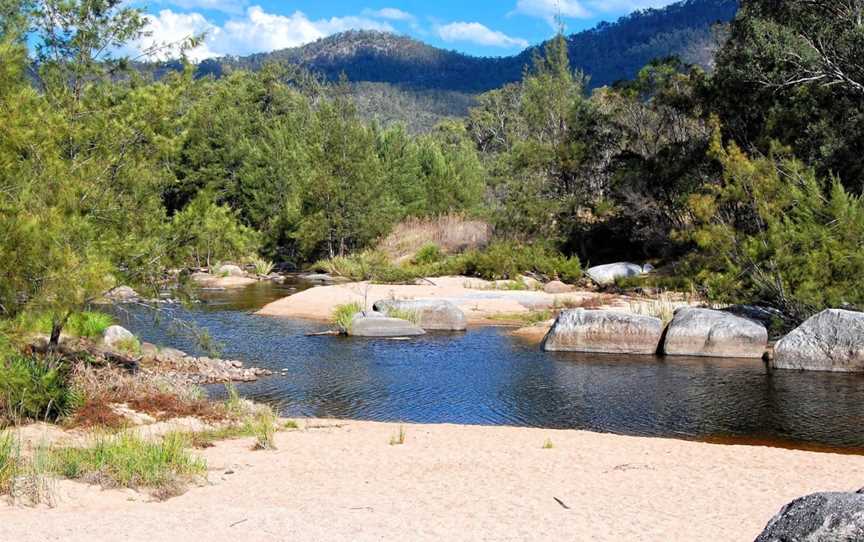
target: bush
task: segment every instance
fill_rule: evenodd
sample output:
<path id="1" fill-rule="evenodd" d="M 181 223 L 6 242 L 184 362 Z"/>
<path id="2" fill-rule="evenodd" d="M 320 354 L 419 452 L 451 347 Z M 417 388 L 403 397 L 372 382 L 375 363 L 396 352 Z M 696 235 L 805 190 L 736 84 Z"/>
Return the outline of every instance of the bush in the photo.
<path id="1" fill-rule="evenodd" d="M 516 279 L 522 274 L 532 272 L 551 278 L 557 278 L 571 283 L 582 277 L 581 263 L 574 257 L 569 258 L 541 244 L 525 245 L 509 241 L 500 241 L 492 244 L 485 251 L 474 251 L 466 254 L 462 263 L 464 274 L 475 275 L 488 280 Z"/>
<path id="2" fill-rule="evenodd" d="M 42 358 L 31 356 L 13 355 L 0 362 L 0 408 L 7 419 L 14 422 L 20 419 L 53 420 L 68 415 L 82 402 L 82 396 L 70 385 L 68 370 L 61 361 L 53 358 Z"/>
<path id="3" fill-rule="evenodd" d="M 413 258 L 413 263 L 419 265 L 425 265 L 439 262 L 444 258 L 444 254 L 438 245 L 433 243 L 428 243 L 420 248 Z"/>

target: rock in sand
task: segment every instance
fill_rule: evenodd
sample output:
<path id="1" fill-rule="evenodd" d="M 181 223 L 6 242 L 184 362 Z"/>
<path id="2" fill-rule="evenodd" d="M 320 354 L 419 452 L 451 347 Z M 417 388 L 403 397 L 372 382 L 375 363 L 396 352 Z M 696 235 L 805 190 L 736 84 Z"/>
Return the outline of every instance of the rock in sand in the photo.
<path id="1" fill-rule="evenodd" d="M 638 276 L 651 272 L 654 268 L 650 265 L 640 266 L 636 264 L 624 262 L 610 264 L 602 265 L 589 268 L 586 273 L 594 282 L 601 286 L 608 286 L 614 284 L 617 279 Z"/>
<path id="2" fill-rule="evenodd" d="M 771 520 L 755 542 L 859 542 L 864 540 L 864 494 L 858 493 L 818 493 L 800 498 L 788 504 Z"/>

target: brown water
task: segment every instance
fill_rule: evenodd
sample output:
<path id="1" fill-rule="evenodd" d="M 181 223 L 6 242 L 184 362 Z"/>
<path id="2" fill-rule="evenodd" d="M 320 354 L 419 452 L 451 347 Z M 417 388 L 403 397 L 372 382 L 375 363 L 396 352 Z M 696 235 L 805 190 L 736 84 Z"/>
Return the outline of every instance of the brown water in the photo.
<path id="1" fill-rule="evenodd" d="M 205 292 L 203 303 L 189 310 L 176 308 L 177 315 L 197 323 L 225 345 L 223 355 L 274 370 L 277 375 L 238 387 L 243 395 L 273 404 L 285 415 L 431 423 L 496 424 L 553 428 L 570 428 L 625 434 L 858 451 L 864 450 L 864 375 L 769 371 L 761 361 L 693 358 L 655 358 L 546 353 L 509 336 L 506 328 L 480 328 L 457 334 L 432 334 L 409 341 L 397 341 L 305 336 L 328 327 L 319 323 L 254 316 L 251 312 L 267 302 L 287 295 L 300 285 L 282 287 L 260 284 L 236 293 Z M 127 324 L 145 340 L 195 351 L 195 346 L 142 315 Z M 213 395 L 223 394 L 221 388 L 212 388 Z"/>

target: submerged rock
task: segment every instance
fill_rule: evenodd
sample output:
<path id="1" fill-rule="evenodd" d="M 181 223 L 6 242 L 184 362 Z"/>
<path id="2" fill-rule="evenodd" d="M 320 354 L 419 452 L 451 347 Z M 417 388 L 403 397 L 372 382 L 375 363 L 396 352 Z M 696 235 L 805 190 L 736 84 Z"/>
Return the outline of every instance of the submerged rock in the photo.
<path id="1" fill-rule="evenodd" d="M 357 313 L 352 320 L 349 332 L 351 336 L 375 338 L 394 338 L 424 335 L 426 331 L 406 320 L 387 317 L 379 313 L 370 313 Z"/>
<path id="2" fill-rule="evenodd" d="M 755 542 L 856 542 L 864 540 L 864 495 L 860 493 L 818 493 L 800 498 L 788 504 L 771 520 Z"/>
<path id="3" fill-rule="evenodd" d="M 385 315 L 392 311 L 415 313 L 419 320 L 419 326 L 425 330 L 450 331 L 463 331 L 467 329 L 467 322 L 464 312 L 453 303 L 445 300 L 383 300 L 374 303 L 374 310 Z"/>
<path id="4" fill-rule="evenodd" d="M 665 354 L 675 356 L 731 357 L 738 358 L 762 358 L 766 350 L 768 338 L 767 329 L 757 322 L 726 312 L 700 308 L 685 307 L 676 310 L 675 315 L 667 331 L 663 348 Z"/>
<path id="5" fill-rule="evenodd" d="M 828 309 L 811 318 L 778 342 L 775 347 L 772 367 L 779 369 L 788 369 L 841 372 L 864 372 L 864 313 L 835 309 Z"/>
<path id="6" fill-rule="evenodd" d="M 565 351 L 574 352 L 652 355 L 657 353 L 663 330 L 663 322 L 658 318 L 605 310 L 591 311 L 578 309 L 565 311 L 559 315 L 544 341 L 543 348 L 547 351 Z"/>
<path id="7" fill-rule="evenodd" d="M 136 341 L 136 336 L 122 326 L 114 325 L 107 328 L 103 333 L 103 343 L 107 346 L 112 348 L 116 347 L 119 343 L 127 341 Z"/>
<path id="8" fill-rule="evenodd" d="M 643 267 L 636 264 L 624 262 L 602 265 L 589 268 L 586 273 L 594 282 L 601 286 L 608 286 L 614 284 L 617 279 L 644 275 L 654 270 L 649 264 Z"/>

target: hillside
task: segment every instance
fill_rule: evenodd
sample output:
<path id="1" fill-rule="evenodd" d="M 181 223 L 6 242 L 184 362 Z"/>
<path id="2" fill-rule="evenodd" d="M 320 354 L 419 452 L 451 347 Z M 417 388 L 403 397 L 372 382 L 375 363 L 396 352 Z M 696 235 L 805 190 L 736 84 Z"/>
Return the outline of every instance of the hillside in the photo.
<path id="1" fill-rule="evenodd" d="M 496 58 L 482 58 L 436 48 L 407 37 L 372 31 L 350 31 L 331 36 L 300 47 L 236 58 L 227 58 L 204 61 L 200 67 L 201 73 L 218 75 L 227 69 L 257 69 L 267 62 L 282 61 L 303 65 L 334 80 L 343 72 L 354 82 L 388 83 L 416 89 L 429 89 L 470 93 L 480 93 L 520 79 L 523 69 L 543 44 L 530 48 L 515 56 Z M 654 58 L 676 54 L 687 62 L 709 66 L 713 62 L 714 36 L 713 25 L 731 20 L 737 10 L 738 0 L 685 0 L 662 9 L 650 9 L 636 12 L 613 23 L 603 23 L 592 29 L 568 36 L 572 64 L 591 75 L 592 86 L 601 86 L 632 77 L 643 66 Z"/>

